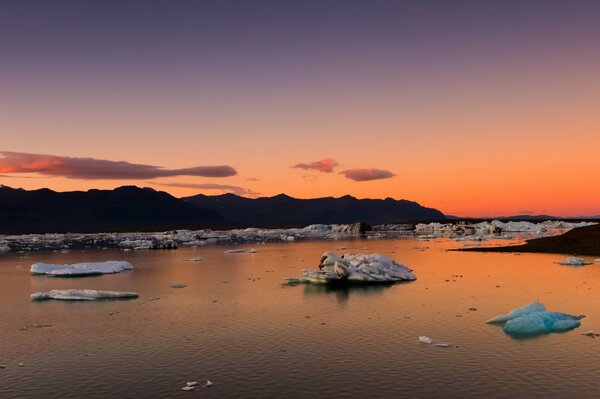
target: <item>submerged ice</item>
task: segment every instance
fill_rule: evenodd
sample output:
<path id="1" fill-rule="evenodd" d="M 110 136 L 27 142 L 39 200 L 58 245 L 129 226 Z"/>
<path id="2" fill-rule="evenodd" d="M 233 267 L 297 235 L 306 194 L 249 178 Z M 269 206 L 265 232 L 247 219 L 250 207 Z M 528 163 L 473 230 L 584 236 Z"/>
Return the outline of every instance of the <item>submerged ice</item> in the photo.
<path id="1" fill-rule="evenodd" d="M 86 262 L 71 264 L 56 264 L 36 263 L 32 265 L 30 270 L 32 274 L 41 274 L 53 276 L 69 276 L 73 277 L 78 276 L 85 276 L 107 274 L 118 273 L 127 270 L 133 269 L 133 265 L 126 261 L 108 261 L 104 262 Z"/>
<path id="2" fill-rule="evenodd" d="M 35 301 L 52 299 L 59 300 L 86 301 L 113 299 L 131 299 L 140 297 L 136 292 L 124 292 L 108 291 L 85 289 L 70 289 L 68 290 L 53 290 L 46 292 L 37 292 L 31 295 L 31 299 Z"/>
<path id="3" fill-rule="evenodd" d="M 409 268 L 385 256 L 377 254 L 346 254 L 339 256 L 330 252 L 326 252 L 322 257 L 318 270 L 308 269 L 302 270 L 303 278 L 298 282 L 307 282 L 321 284 L 337 282 L 360 283 L 374 283 L 406 281 L 416 280 L 416 277 Z"/>
<path id="4" fill-rule="evenodd" d="M 564 313 L 547 311 L 544 305 L 536 301 L 529 304 L 511 311 L 503 315 L 496 316 L 488 321 L 488 323 L 504 323 L 503 330 L 507 334 L 515 336 L 532 336 L 555 332 L 561 332 L 570 330 L 580 326 L 580 320 L 586 316 L 580 315 L 572 315 Z"/>

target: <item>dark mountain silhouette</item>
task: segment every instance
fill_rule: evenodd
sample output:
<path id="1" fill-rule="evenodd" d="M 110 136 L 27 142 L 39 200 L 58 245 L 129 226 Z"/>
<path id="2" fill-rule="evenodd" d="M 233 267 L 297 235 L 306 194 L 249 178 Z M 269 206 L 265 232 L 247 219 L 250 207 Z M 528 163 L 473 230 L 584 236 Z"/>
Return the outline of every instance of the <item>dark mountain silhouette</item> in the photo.
<path id="1" fill-rule="evenodd" d="M 86 192 L 57 192 L 47 189 L 29 191 L 0 186 L 0 234 L 13 234 L 55 232 L 92 232 L 165 230 L 179 228 L 195 228 L 214 227 L 225 225 L 220 213 L 187 203 L 166 193 L 147 188 L 140 188 L 133 186 L 120 187 L 113 190 L 90 190 Z"/>
<path id="2" fill-rule="evenodd" d="M 239 226 L 270 227 L 300 227 L 312 224 L 352 223 L 362 221 L 372 224 L 395 223 L 412 221 L 439 220 L 445 219 L 445 215 L 438 210 L 424 207 L 415 202 L 405 200 L 383 199 L 357 199 L 349 195 L 338 198 L 329 197 L 312 199 L 298 199 L 282 194 L 276 196 L 251 199 L 231 194 L 208 196 L 200 194 L 195 196 L 183 198 L 186 202 L 219 212 L 227 221 Z"/>

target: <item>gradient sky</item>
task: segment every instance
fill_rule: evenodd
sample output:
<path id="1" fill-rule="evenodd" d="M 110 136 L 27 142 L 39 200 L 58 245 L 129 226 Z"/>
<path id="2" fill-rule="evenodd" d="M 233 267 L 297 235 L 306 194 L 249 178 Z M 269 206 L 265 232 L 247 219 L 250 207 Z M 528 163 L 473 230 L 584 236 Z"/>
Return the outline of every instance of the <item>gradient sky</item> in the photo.
<path id="1" fill-rule="evenodd" d="M 231 192 L 254 196 L 284 193 L 302 198 L 351 194 L 358 197 L 410 199 L 450 214 L 475 216 L 538 213 L 568 216 L 600 214 L 600 2 L 596 1 L 186 1 L 4 1 L 0 8 L 0 183 L 29 189 L 47 187 L 60 191 L 115 187 L 126 184 L 155 187 L 177 196 Z"/>

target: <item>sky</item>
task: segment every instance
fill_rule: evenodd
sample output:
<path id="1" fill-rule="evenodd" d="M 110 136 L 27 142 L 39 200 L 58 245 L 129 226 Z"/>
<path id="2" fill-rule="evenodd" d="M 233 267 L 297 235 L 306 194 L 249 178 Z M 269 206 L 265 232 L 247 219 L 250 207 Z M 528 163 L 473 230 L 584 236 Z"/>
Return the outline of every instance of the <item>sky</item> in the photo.
<path id="1" fill-rule="evenodd" d="M 456 216 L 498 216 L 528 213 L 573 216 L 600 214 L 600 1 L 373 1 L 110 1 L 47 1 L 5 0 L 0 3 L 0 184 L 31 189 L 46 187 L 59 191 L 111 188 L 130 184 L 164 190 L 178 197 L 202 193 L 212 195 L 228 192 L 253 197 L 283 193 L 300 198 L 352 195 L 359 198 L 405 198 Z"/>

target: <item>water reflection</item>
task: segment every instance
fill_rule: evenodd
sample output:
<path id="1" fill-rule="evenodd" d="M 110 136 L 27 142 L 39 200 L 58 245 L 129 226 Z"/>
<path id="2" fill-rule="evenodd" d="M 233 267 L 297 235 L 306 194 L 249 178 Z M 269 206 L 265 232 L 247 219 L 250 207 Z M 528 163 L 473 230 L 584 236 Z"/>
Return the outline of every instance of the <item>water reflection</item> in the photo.
<path id="1" fill-rule="evenodd" d="M 394 285 L 399 285 L 404 283 L 383 283 L 379 284 L 304 284 L 304 294 L 309 297 L 323 295 L 335 295 L 339 303 L 343 304 L 347 303 L 351 292 L 355 295 L 360 296 L 366 296 L 379 295 L 389 288 Z"/>

